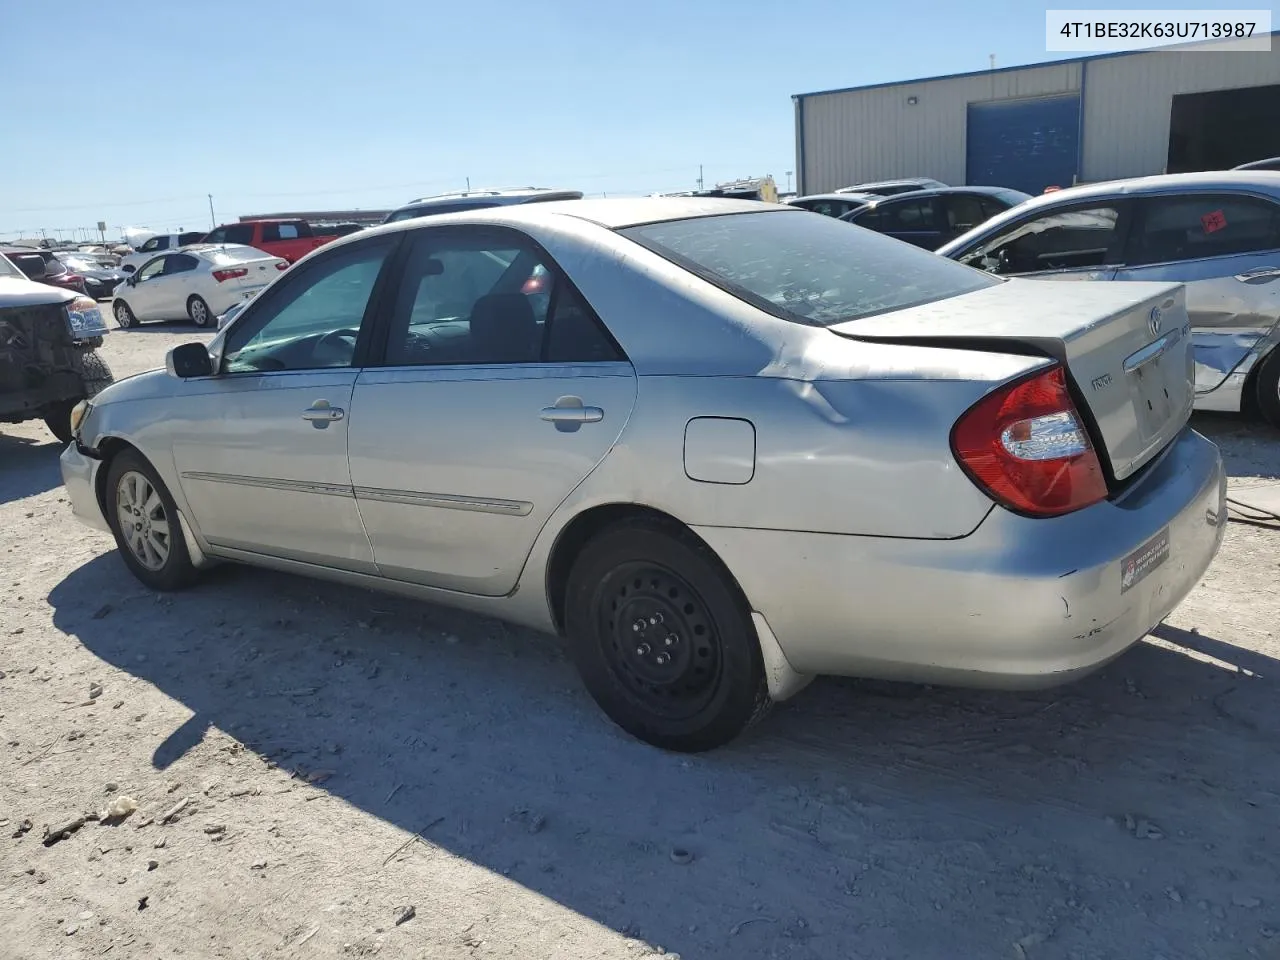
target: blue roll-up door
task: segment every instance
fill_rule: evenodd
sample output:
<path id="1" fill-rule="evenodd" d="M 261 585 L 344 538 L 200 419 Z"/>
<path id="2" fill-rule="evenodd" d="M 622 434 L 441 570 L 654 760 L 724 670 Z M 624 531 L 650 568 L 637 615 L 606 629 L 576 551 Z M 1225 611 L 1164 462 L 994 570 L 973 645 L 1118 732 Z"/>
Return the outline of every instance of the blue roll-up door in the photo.
<path id="1" fill-rule="evenodd" d="M 1078 94 L 1046 98 L 969 104 L 967 118 L 967 184 L 1009 187 L 1033 194 L 1040 194 L 1046 186 L 1070 187 L 1077 170 L 1079 150 L 1080 100 Z"/>

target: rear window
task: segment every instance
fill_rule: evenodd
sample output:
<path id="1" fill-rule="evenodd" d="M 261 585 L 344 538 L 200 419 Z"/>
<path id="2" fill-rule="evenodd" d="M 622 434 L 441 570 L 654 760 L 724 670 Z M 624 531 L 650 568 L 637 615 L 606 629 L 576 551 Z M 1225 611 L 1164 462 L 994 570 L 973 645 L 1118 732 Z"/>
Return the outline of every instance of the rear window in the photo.
<path id="1" fill-rule="evenodd" d="M 643 225 L 622 230 L 622 234 L 746 301 L 780 318 L 817 326 L 826 326 L 957 296 L 1001 282 L 992 277 L 903 242 L 830 218 L 787 212 L 769 212 L 705 217 Z"/>
<path id="2" fill-rule="evenodd" d="M 256 261 L 269 256 L 256 248 L 245 246 L 241 247 L 231 246 L 207 253 L 206 258 L 218 266 Z"/>

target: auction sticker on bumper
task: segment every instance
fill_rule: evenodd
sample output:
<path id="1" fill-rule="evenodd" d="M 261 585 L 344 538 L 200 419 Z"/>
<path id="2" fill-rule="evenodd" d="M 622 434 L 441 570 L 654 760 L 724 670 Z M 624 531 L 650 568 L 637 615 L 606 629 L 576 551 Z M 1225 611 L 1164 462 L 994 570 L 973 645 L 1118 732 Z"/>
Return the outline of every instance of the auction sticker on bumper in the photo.
<path id="1" fill-rule="evenodd" d="M 1122 564 L 1121 594 L 1140 582 L 1168 558 L 1170 550 L 1168 528 L 1166 528 L 1123 559 Z"/>

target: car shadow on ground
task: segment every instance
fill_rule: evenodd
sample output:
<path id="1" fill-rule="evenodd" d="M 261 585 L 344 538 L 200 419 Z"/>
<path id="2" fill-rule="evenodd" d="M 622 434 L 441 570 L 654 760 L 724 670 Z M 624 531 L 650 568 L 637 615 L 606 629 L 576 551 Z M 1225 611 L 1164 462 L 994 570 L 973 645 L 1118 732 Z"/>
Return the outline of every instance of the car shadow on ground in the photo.
<path id="1" fill-rule="evenodd" d="M 6 503 L 37 495 L 55 488 L 62 482 L 58 460 L 65 446 L 50 435 L 46 441 L 0 433 L 0 503 Z"/>
<path id="2" fill-rule="evenodd" d="M 319 788 L 599 922 L 689 956 L 736 959 L 744 955 L 966 957 L 1014 955 L 1014 941 L 1055 945 L 1041 956 L 1114 955 L 1091 938 L 1099 915 L 1148 956 L 1218 956 L 1259 940 L 1262 917 L 1237 905 L 1274 892 L 1280 854 L 1265 842 L 1280 808 L 1280 765 L 1275 764 L 1280 663 L 1202 635 L 1161 627 L 1159 644 L 1141 644 L 1102 672 L 1063 689 L 1032 693 L 990 693 L 857 681 L 819 681 L 733 746 L 694 758 L 668 754 L 633 741 L 608 722 L 583 691 L 557 640 L 454 611 L 275 573 L 221 567 L 191 592 L 158 597 L 140 591 L 117 557 L 105 554 L 74 570 L 50 595 L 55 625 L 102 659 L 153 684 L 195 714 L 154 747 L 153 766 L 168 769 L 214 726 L 285 769 L 335 771 Z"/>
<path id="3" fill-rule="evenodd" d="M 1280 431 L 1258 418 L 1243 415 L 1212 412 L 1196 412 L 1192 417 L 1191 426 L 1219 446 L 1229 477 L 1257 477 L 1267 479 L 1280 479 L 1276 466 L 1280 461 L 1274 454 L 1280 442 Z"/>

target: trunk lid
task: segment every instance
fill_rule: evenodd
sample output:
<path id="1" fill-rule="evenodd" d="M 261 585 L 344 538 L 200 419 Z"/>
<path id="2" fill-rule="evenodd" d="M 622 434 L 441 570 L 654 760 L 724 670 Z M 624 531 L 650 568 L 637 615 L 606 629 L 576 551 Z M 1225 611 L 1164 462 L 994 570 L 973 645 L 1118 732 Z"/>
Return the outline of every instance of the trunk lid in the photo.
<path id="1" fill-rule="evenodd" d="M 972 293 L 908 309 L 847 322 L 829 328 L 837 334 L 855 339 L 1003 352 L 1040 352 L 1062 362 L 1074 384 L 1076 397 L 1115 479 L 1121 481 L 1135 473 L 1180 432 L 1189 419 L 1193 400 L 1193 354 L 1183 285 L 1162 283 L 1061 283 L 1016 279 Z"/>

